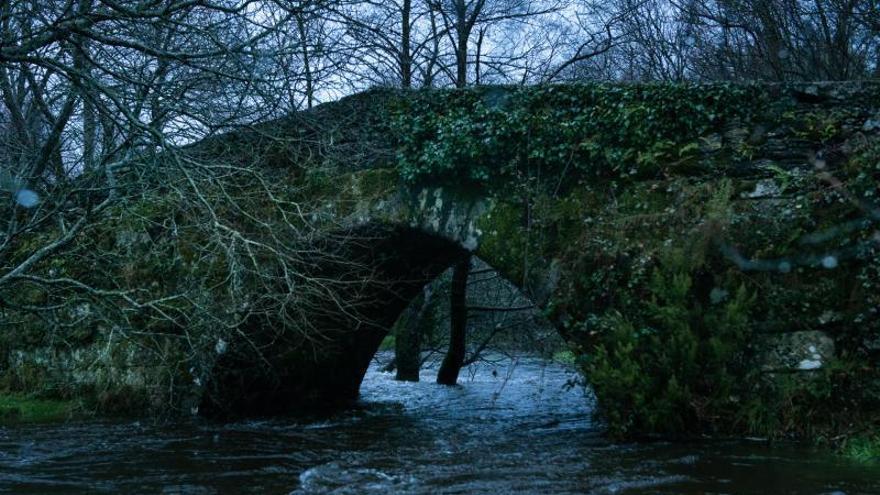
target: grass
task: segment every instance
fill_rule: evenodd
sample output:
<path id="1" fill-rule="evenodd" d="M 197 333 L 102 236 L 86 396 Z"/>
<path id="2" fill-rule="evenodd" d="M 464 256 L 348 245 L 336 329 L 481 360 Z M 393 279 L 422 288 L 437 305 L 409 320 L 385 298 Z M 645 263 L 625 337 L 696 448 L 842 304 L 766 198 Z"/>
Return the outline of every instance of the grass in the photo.
<path id="1" fill-rule="evenodd" d="M 64 420 L 70 416 L 73 408 L 71 402 L 58 400 L 33 398 L 25 394 L 11 393 L 0 393 L 0 425 L 4 424 L 30 422 L 48 422 Z"/>
<path id="2" fill-rule="evenodd" d="M 575 355 L 572 351 L 568 350 L 562 350 L 554 353 L 552 359 L 556 362 L 563 364 L 570 365 L 576 364 L 577 359 Z"/>
<path id="3" fill-rule="evenodd" d="M 395 349 L 395 344 L 396 340 L 393 334 L 389 333 L 383 340 L 379 348 L 380 351 L 389 351 Z"/>
<path id="4" fill-rule="evenodd" d="M 880 436 L 863 436 L 852 438 L 848 440 L 842 450 L 844 457 L 860 462 L 875 462 L 880 461 Z"/>

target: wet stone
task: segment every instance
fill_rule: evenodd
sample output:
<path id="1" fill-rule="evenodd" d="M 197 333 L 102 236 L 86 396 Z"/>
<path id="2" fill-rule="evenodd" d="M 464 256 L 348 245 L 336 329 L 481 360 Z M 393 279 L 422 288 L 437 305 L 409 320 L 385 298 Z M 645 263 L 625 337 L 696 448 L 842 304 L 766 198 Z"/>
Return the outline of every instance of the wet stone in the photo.
<path id="1" fill-rule="evenodd" d="M 824 331 L 800 331 L 763 336 L 760 343 L 762 350 L 762 369 L 769 372 L 784 371 L 812 371 L 822 368 L 834 355 L 834 342 Z"/>

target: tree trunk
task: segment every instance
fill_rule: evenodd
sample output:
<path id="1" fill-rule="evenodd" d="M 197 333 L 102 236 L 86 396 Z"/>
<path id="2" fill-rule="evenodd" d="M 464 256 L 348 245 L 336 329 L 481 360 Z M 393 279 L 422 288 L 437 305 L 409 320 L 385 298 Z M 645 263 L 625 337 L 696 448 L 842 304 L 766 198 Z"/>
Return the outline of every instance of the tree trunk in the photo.
<path id="1" fill-rule="evenodd" d="M 477 86 L 481 85 L 481 53 L 485 35 L 486 29 L 481 27 L 477 40 L 475 58 L 475 76 L 474 81 Z"/>
<path id="2" fill-rule="evenodd" d="M 303 75 L 305 79 L 305 84 L 306 108 L 312 109 L 314 102 L 314 84 L 309 51 L 307 25 L 302 13 L 296 15 L 297 30 L 300 38 L 301 48 L 301 54 L 303 66 Z"/>
<path id="3" fill-rule="evenodd" d="M 421 363 L 421 321 L 430 304 L 432 292 L 430 286 L 425 286 L 421 304 L 413 305 L 408 311 L 407 318 L 399 328 L 395 341 L 395 352 L 396 380 L 418 382 Z"/>
<path id="4" fill-rule="evenodd" d="M 435 14 L 436 13 L 432 10 L 429 17 L 432 36 L 432 50 L 429 58 L 424 70 L 424 74 L 422 83 L 424 87 L 433 87 L 435 69 L 439 56 L 440 50 L 439 39 L 440 33 L 439 35 Z"/>
<path id="5" fill-rule="evenodd" d="M 95 106 L 91 100 L 92 96 L 88 88 L 92 80 L 92 64 L 89 57 L 90 47 L 89 38 L 76 36 L 75 40 L 79 46 L 73 50 L 74 55 L 74 66 L 83 76 L 84 81 L 79 90 L 82 107 L 83 142 L 83 170 L 87 172 L 94 169 L 97 151 L 97 118 Z M 86 14 L 92 11 L 92 0 L 85 0 L 80 3 L 79 14 Z"/>
<path id="6" fill-rule="evenodd" d="M 88 172 L 94 170 L 96 166 L 97 144 L 98 131 L 96 111 L 93 103 L 88 95 L 84 91 L 82 95 L 83 113 L 83 169 Z"/>
<path id="7" fill-rule="evenodd" d="M 411 0 L 403 0 L 401 15 L 401 48 L 400 59 L 401 81 L 401 86 L 406 89 L 412 88 L 412 65 L 411 42 Z"/>
<path id="8" fill-rule="evenodd" d="M 464 362 L 465 353 L 467 317 L 466 297 L 467 283 L 472 257 L 468 256 L 454 266 L 451 285 L 450 324 L 450 340 L 448 350 L 437 376 L 437 383 L 445 385 L 455 385 L 461 368 Z"/>
<path id="9" fill-rule="evenodd" d="M 456 11 L 456 23 L 455 27 L 457 38 L 455 49 L 456 65 L 456 87 L 463 88 L 467 85 L 467 51 L 470 32 L 467 23 L 467 6 L 463 1 L 455 3 Z"/>

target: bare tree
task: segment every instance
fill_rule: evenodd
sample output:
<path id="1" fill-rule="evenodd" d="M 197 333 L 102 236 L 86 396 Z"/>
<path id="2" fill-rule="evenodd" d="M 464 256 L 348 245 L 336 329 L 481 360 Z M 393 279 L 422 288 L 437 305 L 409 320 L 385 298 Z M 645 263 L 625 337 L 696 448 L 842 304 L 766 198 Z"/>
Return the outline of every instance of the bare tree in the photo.
<path id="1" fill-rule="evenodd" d="M 619 42 L 613 51 L 611 77 L 640 80 L 843 80 L 870 76 L 878 65 L 878 35 L 874 2 L 862 0 L 771 0 L 755 2 L 732 0 L 618 0 L 600 8 L 604 16 L 620 18 Z"/>
<path id="2" fill-rule="evenodd" d="M 437 12 L 443 26 L 443 32 L 453 54 L 454 60 L 454 73 L 452 79 L 456 87 L 463 87 L 470 83 L 469 68 L 477 61 L 471 62 L 471 54 L 481 58 L 486 35 L 491 26 L 507 22 L 521 22 L 559 10 L 564 5 L 560 2 L 547 2 L 535 0 L 430 0 L 430 7 Z"/>
<path id="3" fill-rule="evenodd" d="M 421 0 L 399 0 L 386 2 L 363 1 L 341 6 L 336 10 L 339 17 L 347 26 L 352 45 L 362 63 L 368 79 L 384 85 L 392 85 L 407 88 L 413 87 L 418 71 L 418 67 L 436 35 L 426 28 L 425 20 L 430 14 L 426 4 Z"/>
<path id="4" fill-rule="evenodd" d="M 232 137 L 212 141 L 210 137 L 275 115 L 287 105 L 278 91 L 278 71 L 266 61 L 278 58 L 281 50 L 313 57 L 315 47 L 297 43 L 311 18 L 308 10 L 264 1 L 255 11 L 253 2 L 233 0 L 200 1 L 154 0 L 127 4 L 108 0 L 23 0 L 0 5 L 0 137 L 0 201 L 0 310 L 8 333 L 20 328 L 46 327 L 43 342 L 66 341 L 77 327 L 99 329 L 104 339 L 136 337 L 154 341 L 153 352 L 160 352 L 162 338 L 182 339 L 190 359 L 198 359 L 217 344 L 218 335 L 238 336 L 262 351 L 257 338 L 241 331 L 245 322 L 276 320 L 287 334 L 320 341 L 322 335 L 305 331 L 316 326 L 294 309 L 337 301 L 341 313 L 357 318 L 357 308 L 341 302 L 344 296 L 360 297 L 369 278 L 343 286 L 322 280 L 310 266 L 356 268 L 353 262 L 326 249 L 320 260 L 314 257 L 315 222 L 307 216 L 310 209 L 266 169 L 278 147 L 261 147 L 262 133 L 250 134 L 235 149 L 216 145 Z M 185 270 L 173 282 L 142 275 L 182 262 L 222 276 L 219 280 Z M 311 87 L 304 91 L 306 105 L 316 101 L 322 67 L 312 64 Z M 302 149 L 300 137 L 276 141 L 276 146 Z M 200 239 L 196 251 L 182 246 L 183 238 Z M 192 150 L 180 146 L 201 138 L 205 142 Z M 309 302 L 298 296 L 325 294 Z M 281 44 L 275 34 L 290 33 Z M 258 286 L 258 298 L 248 295 Z M 131 275 L 139 265 L 142 276 Z M 309 150 L 303 156 L 321 157 Z"/>

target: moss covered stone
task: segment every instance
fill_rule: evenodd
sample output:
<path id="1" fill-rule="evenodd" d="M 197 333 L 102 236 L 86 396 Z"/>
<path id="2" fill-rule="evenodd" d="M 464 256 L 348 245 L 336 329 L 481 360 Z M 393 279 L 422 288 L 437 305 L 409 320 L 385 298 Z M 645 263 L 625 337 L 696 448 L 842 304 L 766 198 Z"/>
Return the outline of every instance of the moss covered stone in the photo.
<path id="1" fill-rule="evenodd" d="M 383 252 L 338 249 L 338 253 L 361 253 L 384 267 L 419 259 L 430 273 L 455 260 L 456 248 L 474 251 L 533 298 L 557 326 L 593 387 L 611 431 L 621 436 L 715 433 L 832 438 L 854 426 L 876 424 L 880 401 L 880 298 L 880 243 L 877 239 L 880 130 L 870 126 L 880 107 L 880 83 L 844 83 L 805 85 L 565 85 L 524 88 L 492 87 L 450 91 L 369 93 L 196 145 L 189 151 L 235 161 L 237 147 L 264 160 L 276 196 L 307 209 L 309 216 L 292 221 L 275 212 L 244 174 L 225 184 L 248 197 L 245 207 L 263 223 L 250 222 L 235 208 L 216 210 L 221 218 L 259 237 L 263 225 L 271 225 L 277 238 L 306 225 L 334 240 L 339 233 L 361 233 Z M 164 301 L 162 308 L 177 316 L 176 325 L 150 317 L 150 311 L 113 313 L 112 308 L 91 307 L 77 333 L 50 327 L 29 316 L 5 315 L 16 330 L 0 338 L 6 356 L 30 356 L 5 366 L 21 390 L 34 390 L 59 381 L 103 392 L 141 390 L 147 403 L 190 411 L 217 370 L 219 344 L 275 323 L 243 324 L 237 328 L 191 323 L 193 311 L 208 311 L 221 322 L 233 321 L 243 304 L 260 304 L 263 288 L 252 279 L 230 280 L 230 264 L 251 262 L 255 271 L 277 269 L 270 255 L 239 259 L 217 248 L 193 197 L 147 195 L 118 205 L 65 253 L 38 269 L 86 279 L 111 278 L 154 298 L 182 292 L 189 297 Z M 363 357 L 379 346 L 384 331 L 354 326 L 333 334 L 319 360 L 292 341 L 278 351 L 283 369 L 264 374 L 301 383 L 326 375 L 355 384 L 363 370 L 339 350 Z M 37 358 L 58 348 L 105 349 L 145 348 L 139 382 L 119 370 L 133 364 L 125 350 L 112 350 L 94 373 Z M 373 313 L 389 317 L 405 304 L 377 297 Z M 14 295 L 18 302 L 45 303 L 46 293 L 31 288 Z M 124 343 L 109 340 L 115 324 L 132 338 Z M 36 236 L 20 240 L 24 254 L 41 240 Z M 102 264 L 101 251 L 120 254 L 114 264 Z M 816 344 L 788 345 L 808 334 Z M 241 370 L 257 370 L 257 364 L 237 362 Z M 284 310 L 310 314 L 312 306 Z"/>
<path id="2" fill-rule="evenodd" d="M 57 400 L 36 398 L 23 394 L 0 393 L 0 425 L 6 424 L 61 421 L 69 418 L 73 415 L 76 408 L 74 402 Z"/>

